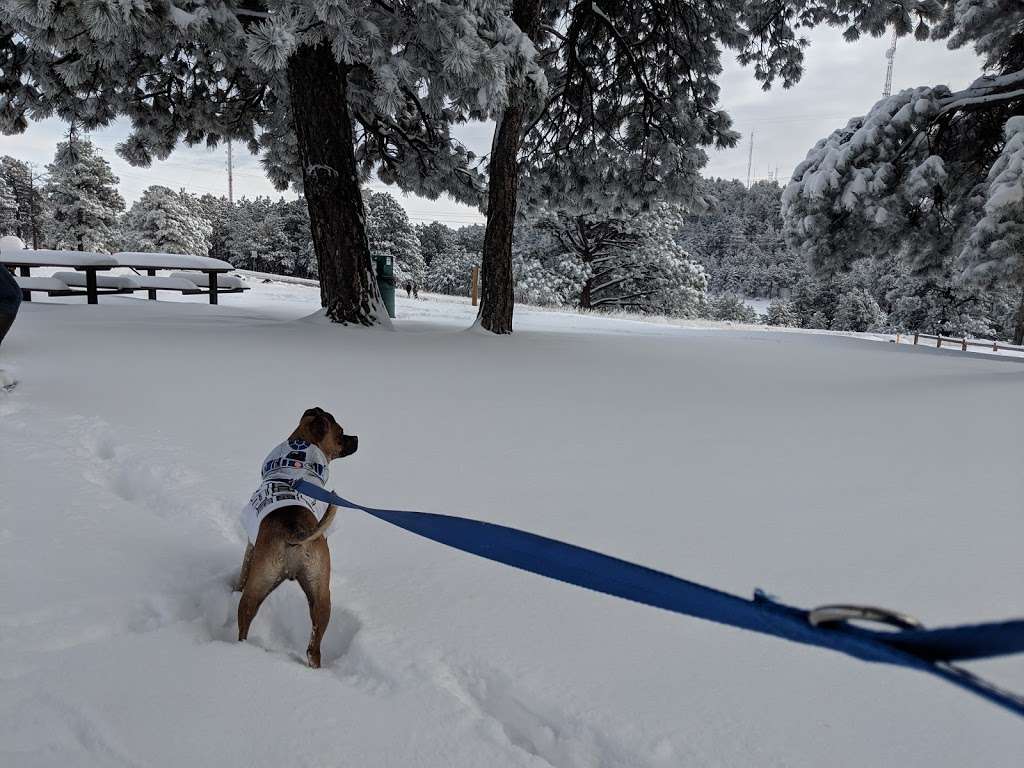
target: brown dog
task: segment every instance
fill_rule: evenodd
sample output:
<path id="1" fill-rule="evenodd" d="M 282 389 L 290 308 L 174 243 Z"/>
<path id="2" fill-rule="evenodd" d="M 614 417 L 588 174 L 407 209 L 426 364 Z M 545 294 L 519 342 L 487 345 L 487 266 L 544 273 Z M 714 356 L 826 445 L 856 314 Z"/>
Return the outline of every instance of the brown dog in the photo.
<path id="1" fill-rule="evenodd" d="M 255 542 L 247 545 L 237 587 L 242 594 L 238 608 L 238 637 L 241 642 L 247 638 L 249 627 L 262 603 L 270 593 L 286 579 L 298 581 L 308 600 L 312 625 L 312 631 L 307 653 L 308 664 L 314 668 L 320 667 L 320 644 L 330 618 L 330 553 L 325 535 L 336 513 L 335 507 L 329 506 L 321 522 L 307 506 L 295 504 L 275 508 L 261 520 Z M 316 446 L 328 462 L 355 453 L 358 447 L 358 437 L 346 434 L 332 415 L 319 408 L 311 408 L 304 413 L 299 424 L 282 448 Z M 290 468 L 302 464 L 285 460 L 277 462 Z M 267 479 L 269 463 L 264 465 L 264 482 L 274 482 Z M 325 465 L 313 464 L 315 468 L 326 474 Z M 297 455 L 285 453 L 286 459 L 292 459 Z"/>

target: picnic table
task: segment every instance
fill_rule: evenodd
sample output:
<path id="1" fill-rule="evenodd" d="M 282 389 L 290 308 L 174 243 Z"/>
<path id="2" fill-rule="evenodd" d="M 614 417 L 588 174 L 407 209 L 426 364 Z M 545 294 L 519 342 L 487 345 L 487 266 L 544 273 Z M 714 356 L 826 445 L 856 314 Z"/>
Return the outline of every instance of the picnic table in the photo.
<path id="1" fill-rule="evenodd" d="M 97 272 L 110 269 L 120 265 L 112 256 L 89 252 L 39 249 L 34 250 L 3 251 L 0 255 L 0 263 L 19 270 L 20 277 L 31 278 L 31 268 L 48 267 L 69 267 L 85 274 L 85 283 L 88 304 L 98 304 Z M 23 297 L 25 301 L 31 301 L 31 290 L 24 290 Z"/>
<path id="2" fill-rule="evenodd" d="M 175 254 L 140 252 L 119 252 L 113 255 L 119 266 L 146 271 L 147 275 L 138 279 L 140 286 L 148 291 L 148 298 L 156 300 L 156 290 L 175 290 L 184 293 L 195 293 L 200 292 L 179 287 L 183 280 L 188 279 L 181 273 L 168 277 L 156 277 L 156 270 L 192 270 L 207 274 L 208 291 L 211 304 L 218 304 L 218 293 L 223 292 L 237 292 L 241 290 L 241 282 L 224 281 L 221 277 L 235 268 L 228 262 L 218 259 L 188 254 Z"/>
<path id="3" fill-rule="evenodd" d="M 61 296 L 86 294 L 88 304 L 97 304 L 100 293 L 124 294 L 146 289 L 149 299 L 155 300 L 157 291 L 164 290 L 190 294 L 209 294 L 211 304 L 217 304 L 219 293 L 237 293 L 247 289 L 238 278 L 225 274 L 233 270 L 231 263 L 218 259 L 187 254 L 124 252 L 109 255 L 80 251 L 18 249 L 0 251 L 0 263 L 19 271 L 18 281 L 23 290 L 23 299 L 31 302 L 31 292 L 38 291 Z M 48 277 L 32 277 L 31 268 L 68 267 L 76 272 L 60 272 Z M 96 275 L 101 272 L 120 267 L 145 271 L 145 275 Z M 157 270 L 183 270 L 167 276 L 157 276 Z"/>

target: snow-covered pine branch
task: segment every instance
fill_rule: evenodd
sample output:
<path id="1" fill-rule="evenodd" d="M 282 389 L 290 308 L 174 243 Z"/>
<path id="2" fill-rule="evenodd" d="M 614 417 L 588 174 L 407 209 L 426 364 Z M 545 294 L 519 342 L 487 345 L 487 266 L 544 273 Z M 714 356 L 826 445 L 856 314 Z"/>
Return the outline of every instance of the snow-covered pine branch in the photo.
<path id="1" fill-rule="evenodd" d="M 995 276 L 1020 295 L 1015 342 L 1024 342 L 1024 269 L 1020 268 L 1019 232 L 1024 223 L 1024 205 L 1020 205 L 1019 136 L 1024 107 L 1024 5 L 1014 0 L 945 0 L 941 19 L 931 34 L 955 47 L 971 44 L 995 74 L 980 78 L 962 91 L 952 92 L 944 86 L 911 88 L 877 103 L 865 117 L 856 118 L 818 143 L 798 167 L 782 199 L 787 237 L 818 273 L 828 274 L 847 269 L 862 257 L 884 258 L 895 252 L 905 260 L 913 273 L 936 279 L 949 272 L 956 258 L 963 278 L 992 284 Z"/>

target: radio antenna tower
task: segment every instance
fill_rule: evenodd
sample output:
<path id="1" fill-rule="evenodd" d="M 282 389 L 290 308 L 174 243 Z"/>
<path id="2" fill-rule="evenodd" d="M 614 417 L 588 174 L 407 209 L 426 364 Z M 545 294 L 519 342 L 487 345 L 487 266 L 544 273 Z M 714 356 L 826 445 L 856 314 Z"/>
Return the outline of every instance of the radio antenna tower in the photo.
<path id="1" fill-rule="evenodd" d="M 888 59 L 888 65 L 885 84 L 882 96 L 887 98 L 891 95 L 895 53 L 897 44 L 897 32 L 894 30 L 890 47 L 889 47 L 884 56 Z"/>
<path id="2" fill-rule="evenodd" d="M 748 164 L 746 185 L 749 190 L 751 184 L 752 161 L 754 141 L 754 131 L 751 131 L 748 159 Z"/>
<path id="3" fill-rule="evenodd" d="M 229 203 L 233 205 L 233 164 L 232 143 L 230 139 L 227 140 L 227 161 L 228 183 L 228 193 Z"/>

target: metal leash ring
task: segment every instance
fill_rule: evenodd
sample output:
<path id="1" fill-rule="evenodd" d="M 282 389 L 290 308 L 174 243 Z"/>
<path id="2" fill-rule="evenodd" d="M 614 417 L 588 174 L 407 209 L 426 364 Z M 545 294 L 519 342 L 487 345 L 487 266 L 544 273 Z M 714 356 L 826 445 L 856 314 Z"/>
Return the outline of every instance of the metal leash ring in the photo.
<path id="1" fill-rule="evenodd" d="M 831 604 L 818 607 L 808 612 L 808 622 L 815 627 L 847 622 L 853 620 L 879 623 L 905 630 L 912 629 L 922 629 L 923 625 L 919 620 L 907 614 L 879 607 L 847 604 Z"/>

